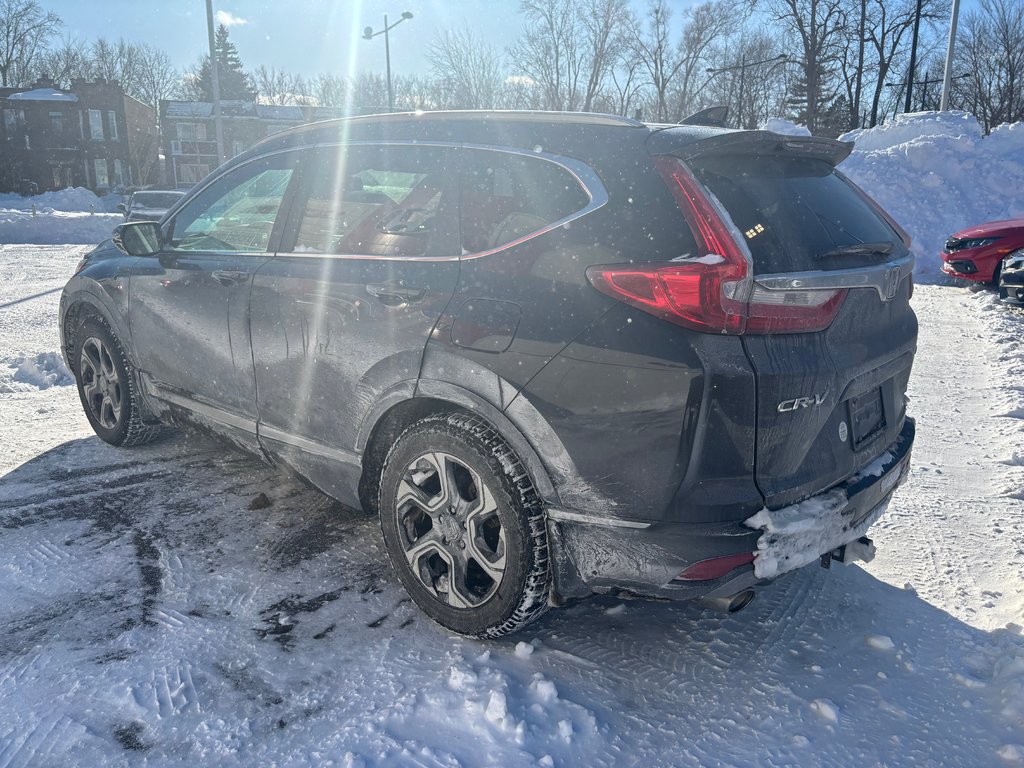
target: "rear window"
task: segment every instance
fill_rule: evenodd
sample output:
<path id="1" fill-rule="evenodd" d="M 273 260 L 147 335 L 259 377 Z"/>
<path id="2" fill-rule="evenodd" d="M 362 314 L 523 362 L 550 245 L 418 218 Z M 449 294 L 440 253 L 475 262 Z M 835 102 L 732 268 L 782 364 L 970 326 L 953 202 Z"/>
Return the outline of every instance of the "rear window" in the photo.
<path id="1" fill-rule="evenodd" d="M 183 195 L 172 193 L 136 193 L 131 201 L 134 208 L 170 209 Z"/>
<path id="2" fill-rule="evenodd" d="M 751 251 L 756 272 L 763 273 L 849 268 L 884 261 L 906 252 L 900 237 L 857 191 L 838 175 L 831 164 L 823 160 L 801 158 L 730 156 L 704 159 L 694 173 L 719 199 L 728 211 Z M 830 251 L 866 243 L 890 243 L 892 248 L 888 254 L 855 253 L 827 256 Z"/>

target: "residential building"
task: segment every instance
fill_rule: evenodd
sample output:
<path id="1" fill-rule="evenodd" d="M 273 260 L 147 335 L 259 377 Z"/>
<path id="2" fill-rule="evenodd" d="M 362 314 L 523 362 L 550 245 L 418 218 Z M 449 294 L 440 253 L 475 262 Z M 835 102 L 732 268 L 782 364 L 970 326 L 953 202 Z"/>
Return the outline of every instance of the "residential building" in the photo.
<path id="1" fill-rule="evenodd" d="M 100 193 L 133 186 L 143 186 L 156 181 L 159 139 L 155 111 L 125 93 L 118 83 L 98 79 L 94 82 L 74 81 L 70 89 L 58 89 L 49 78 L 42 78 L 31 86 L 23 88 L 0 88 L 0 192 L 33 193 L 73 186 L 83 186 Z"/>
<path id="2" fill-rule="evenodd" d="M 160 105 L 160 124 L 163 142 L 162 150 L 166 164 L 165 171 L 167 186 L 173 188 L 187 188 L 201 180 L 218 165 L 213 103 L 172 100 L 161 100 Z M 264 105 L 249 101 L 227 100 L 221 102 L 223 140 L 225 160 L 241 153 L 268 135 L 299 124 L 345 116 L 347 112 L 341 108 L 325 107 Z"/>

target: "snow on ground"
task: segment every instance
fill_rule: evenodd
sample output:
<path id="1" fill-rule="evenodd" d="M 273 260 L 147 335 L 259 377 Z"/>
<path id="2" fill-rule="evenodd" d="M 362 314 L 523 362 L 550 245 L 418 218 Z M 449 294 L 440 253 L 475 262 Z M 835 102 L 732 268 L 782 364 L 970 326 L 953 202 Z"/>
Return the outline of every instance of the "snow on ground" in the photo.
<path id="1" fill-rule="evenodd" d="M 999 305 L 991 293 L 950 285 L 918 285 L 914 298 L 922 333 L 909 396 L 919 428 L 910 480 L 871 531 L 878 553 L 869 565 L 806 567 L 776 581 L 739 615 L 723 616 L 689 605 L 596 598 L 553 611 L 518 636 L 490 643 L 454 638 L 412 607 L 387 565 L 376 523 L 248 456 L 203 437 L 172 432 L 161 442 L 136 450 L 115 450 L 93 436 L 59 355 L 55 320 L 60 289 L 87 246 L 0 245 L 0 616 L 0 765 L 303 765 L 530 766 L 780 765 L 1024 766 L 1024 314 Z M 914 196 L 886 201 L 870 180 L 890 178 L 864 162 L 864 184 L 905 223 L 916 227 L 915 210 L 946 205 L 945 186 L 912 185 Z M 921 152 L 904 136 L 900 150 L 869 150 L 880 166 Z"/>
<path id="2" fill-rule="evenodd" d="M 454 766 L 621 765 L 1007 765 L 1024 755 L 1024 520 L 1019 506 L 1024 492 L 1022 315 L 1003 308 L 988 294 L 951 286 L 919 286 L 915 298 L 923 335 L 910 393 L 919 428 L 912 478 L 873 531 L 879 554 L 871 565 L 802 569 L 765 588 L 747 610 L 729 617 L 685 605 L 598 598 L 551 612 L 519 636 L 495 643 L 457 639 L 424 618 L 408 601 L 387 565 L 374 521 L 218 442 L 178 433 L 144 449 L 115 450 L 92 436 L 70 384 L 0 392 L 0 585 L 0 766 L 132 764 L 301 764 Z M 56 351 L 56 289 L 73 268 L 82 248 L 0 247 L 0 348 L 37 361 Z M 262 492 L 270 507 L 251 503 Z"/>
<path id="3" fill-rule="evenodd" d="M 914 238 L 913 250 L 917 258 L 916 275 L 938 280 L 941 247 L 948 236 L 961 229 L 984 222 L 1024 217 L 1024 123 L 1000 125 L 986 138 L 978 121 L 969 114 L 953 112 L 923 112 L 897 116 L 893 122 L 873 129 L 855 130 L 839 138 L 855 142 L 854 151 L 839 168 L 872 195 Z"/>
<path id="4" fill-rule="evenodd" d="M 86 188 L 69 188 L 64 190 L 27 197 L 11 194 L 0 195 L 0 243 L 61 244 L 73 243 L 94 244 L 108 237 L 115 226 L 123 221 L 122 214 L 113 212 L 121 198 L 117 195 L 98 196 Z"/>

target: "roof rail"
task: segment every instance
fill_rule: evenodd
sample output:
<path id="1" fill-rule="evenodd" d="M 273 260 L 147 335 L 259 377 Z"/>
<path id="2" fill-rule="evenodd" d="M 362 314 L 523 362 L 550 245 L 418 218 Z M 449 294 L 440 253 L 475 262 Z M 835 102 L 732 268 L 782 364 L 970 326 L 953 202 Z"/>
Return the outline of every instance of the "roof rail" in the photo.
<path id="1" fill-rule="evenodd" d="M 647 127 L 643 123 L 626 117 L 607 114 L 583 112 L 506 110 L 449 110 L 445 111 L 424 111 L 387 113 L 340 118 L 348 122 L 389 123 L 416 120 L 443 121 L 454 120 L 462 120 L 530 122 L 629 127 Z"/>

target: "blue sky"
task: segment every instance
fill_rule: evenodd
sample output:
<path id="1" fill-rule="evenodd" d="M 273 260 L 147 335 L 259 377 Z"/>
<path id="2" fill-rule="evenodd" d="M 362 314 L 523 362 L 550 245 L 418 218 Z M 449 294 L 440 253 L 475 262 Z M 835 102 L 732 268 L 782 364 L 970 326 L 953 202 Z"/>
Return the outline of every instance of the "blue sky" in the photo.
<path id="1" fill-rule="evenodd" d="M 516 9 L 519 3 L 473 0 L 214 0 L 214 9 L 246 21 L 230 26 L 230 34 L 247 69 L 264 65 L 308 75 L 323 71 L 341 72 L 350 66 L 357 70 L 384 71 L 384 39 L 367 42 L 360 37 L 365 26 L 381 27 L 385 11 L 393 23 L 406 9 L 415 15 L 391 33 L 391 60 L 394 73 L 415 73 L 428 67 L 423 51 L 439 31 L 469 23 L 479 35 L 501 47 L 521 32 L 523 21 Z M 61 16 L 65 22 L 64 33 L 90 40 L 100 36 L 147 41 L 167 51 L 177 67 L 191 66 L 206 49 L 206 0 L 41 0 L 41 5 Z"/>
<path id="2" fill-rule="evenodd" d="M 385 12 L 393 23 L 406 9 L 415 15 L 391 33 L 391 60 L 394 74 L 412 74 L 429 69 L 424 51 L 439 31 L 469 25 L 475 33 L 501 50 L 519 35 L 524 23 L 516 0 L 214 0 L 214 9 L 239 21 L 230 25 L 231 35 L 248 70 L 262 65 L 308 76 L 324 71 L 385 71 L 384 43 L 382 37 L 369 42 L 360 37 L 365 26 L 380 30 Z M 64 33 L 91 41 L 100 36 L 148 41 L 168 52 L 177 68 L 190 67 L 207 50 L 205 0 L 41 0 L 41 5 L 59 14 L 65 21 Z M 671 3 L 676 13 L 698 0 L 675 0 Z M 977 0 L 961 0 L 961 16 L 977 6 Z M 642 15 L 648 0 L 630 0 L 635 10 Z"/>

